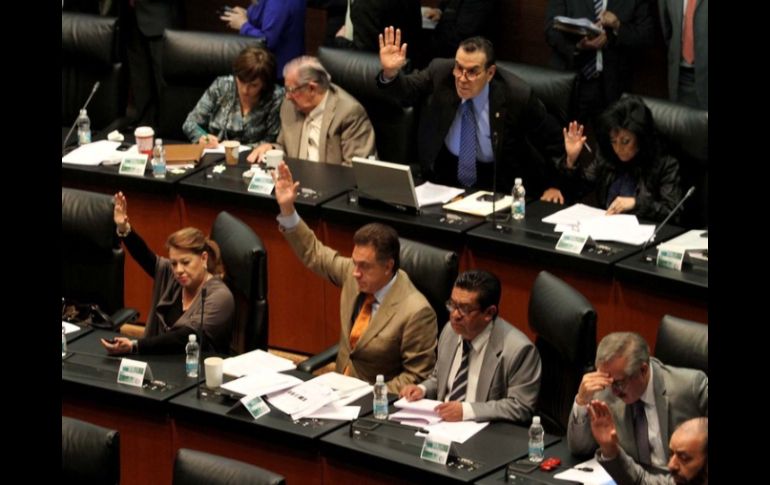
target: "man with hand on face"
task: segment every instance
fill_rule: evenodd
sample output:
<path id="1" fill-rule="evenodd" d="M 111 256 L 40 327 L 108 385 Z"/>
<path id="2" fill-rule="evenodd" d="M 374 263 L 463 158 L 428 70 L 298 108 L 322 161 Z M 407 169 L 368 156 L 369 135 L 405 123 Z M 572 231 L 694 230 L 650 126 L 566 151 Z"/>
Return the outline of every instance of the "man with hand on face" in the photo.
<path id="1" fill-rule="evenodd" d="M 540 386 L 541 364 L 539 353 L 527 336 L 497 316 L 501 289 L 499 279 L 491 273 L 480 270 L 471 270 L 460 274 L 455 282 L 447 308 L 450 313 L 450 325 L 445 326 L 439 339 L 437 363 L 430 377 L 418 385 L 408 385 L 402 389 L 400 395 L 412 401 L 426 397 L 443 401 L 435 410 L 444 421 L 477 420 L 508 420 L 524 423 L 529 421 L 535 406 Z"/>
<path id="2" fill-rule="evenodd" d="M 593 453 L 597 445 L 591 433 L 588 411 L 591 400 L 598 400 L 606 403 L 617 426 L 617 438 L 620 445 L 633 460 L 640 464 L 663 469 L 670 458 L 664 444 L 668 442 L 674 429 L 683 422 L 694 417 L 708 416 L 708 378 L 704 371 L 668 366 L 649 356 L 649 348 L 646 342 L 639 334 L 630 332 L 617 332 L 606 335 L 596 349 L 596 371 L 585 374 L 581 382 L 569 420 L 568 429 L 568 447 L 574 455 L 587 455 Z"/>
<path id="3" fill-rule="evenodd" d="M 635 463 L 619 445 L 614 421 L 608 406 L 603 401 L 591 401 L 589 409 L 592 433 L 599 446 L 596 456 L 597 460 L 618 485 L 706 485 L 708 481 L 708 418 L 704 417 L 690 419 L 681 424 L 672 435 L 669 446 L 670 456 L 667 466 L 669 473 L 663 474 L 652 473 Z"/>
<path id="4" fill-rule="evenodd" d="M 403 386 L 426 379 L 434 366 L 437 330 L 436 314 L 426 299 L 412 283 L 406 273 L 399 269 L 400 245 L 396 231 L 390 227 L 379 223 L 367 224 L 355 232 L 352 258 L 342 257 L 337 251 L 323 245 L 308 226 L 299 217 L 294 207 L 299 182 L 294 182 L 288 166 L 282 161 L 273 175 L 275 182 L 275 196 L 280 208 L 280 214 L 277 218 L 282 233 L 304 265 L 336 286 L 341 287 L 340 311 L 341 331 L 336 367 L 337 372 L 374 383 L 378 374 L 383 374 L 390 393 L 397 393 Z"/>
<path id="5" fill-rule="evenodd" d="M 407 44 L 402 44 L 399 30 L 388 27 L 379 38 L 381 71 L 377 78 L 378 86 L 395 98 L 413 103 L 424 99 L 418 126 L 418 153 L 425 179 L 448 185 L 489 190 L 496 184 L 495 190 L 510 193 L 515 177 L 522 177 L 530 194 L 540 194 L 555 183 L 555 168 L 564 151 L 560 129 L 556 120 L 546 110 L 529 85 L 515 75 L 496 69 L 493 43 L 482 37 L 472 37 L 461 42 L 454 59 L 435 59 L 423 70 L 407 75 L 399 72 L 406 62 Z"/>

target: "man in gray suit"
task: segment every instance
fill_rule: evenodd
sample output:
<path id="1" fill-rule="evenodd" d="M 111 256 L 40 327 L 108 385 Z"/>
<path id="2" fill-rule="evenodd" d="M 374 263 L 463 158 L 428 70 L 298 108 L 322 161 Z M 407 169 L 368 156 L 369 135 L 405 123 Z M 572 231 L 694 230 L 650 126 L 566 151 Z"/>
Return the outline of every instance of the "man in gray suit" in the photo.
<path id="1" fill-rule="evenodd" d="M 541 373 L 541 363 L 539 353 L 527 336 L 497 316 L 501 290 L 500 280 L 494 275 L 483 270 L 471 270 L 458 275 L 447 308 L 450 312 L 450 324 L 445 326 L 439 339 L 437 363 L 430 377 L 418 385 L 408 385 L 401 390 L 400 395 L 412 401 L 425 397 L 445 401 L 436 407 L 436 411 L 444 421 L 479 420 L 507 420 L 525 423 L 530 420 L 538 396 Z"/>
<path id="2" fill-rule="evenodd" d="M 633 461 L 618 444 L 617 434 L 612 414 L 605 402 L 593 400 L 589 409 L 592 433 L 600 447 L 596 454 L 597 460 L 618 485 L 703 485 L 708 483 L 708 418 L 704 417 L 690 419 L 681 424 L 673 433 L 669 446 L 671 457 L 668 462 L 668 473 L 657 474 L 642 467 Z"/>
<path id="3" fill-rule="evenodd" d="M 708 0 L 659 0 L 658 4 L 664 40 L 668 47 L 668 78 L 669 96 L 671 100 L 702 109 L 708 109 Z M 694 9 L 692 17 L 692 26 L 686 25 L 687 6 Z M 686 31 L 692 28 L 692 43 L 689 47 Z"/>
<path id="4" fill-rule="evenodd" d="M 568 427 L 568 443 L 570 451 L 577 455 L 587 455 L 593 453 L 597 446 L 591 432 L 587 409 L 593 399 L 607 403 L 617 426 L 617 436 L 620 445 L 634 461 L 661 469 L 665 468 L 670 453 L 664 444 L 668 442 L 674 429 L 683 422 L 693 417 L 708 416 L 708 377 L 702 371 L 668 366 L 649 356 L 649 348 L 646 342 L 639 334 L 630 332 L 617 332 L 606 335 L 598 345 L 596 359 L 596 371 L 585 374 L 581 382 L 570 417 Z"/>
<path id="5" fill-rule="evenodd" d="M 303 56 L 292 60 L 284 68 L 286 102 L 282 103 L 280 112 L 281 128 L 276 142 L 258 145 L 247 158 L 250 163 L 258 162 L 269 149 L 282 149 L 288 157 L 337 164 L 351 165 L 353 156 L 366 157 L 376 154 L 374 129 L 363 106 L 351 95 L 330 81 L 331 77 L 315 57 Z"/>

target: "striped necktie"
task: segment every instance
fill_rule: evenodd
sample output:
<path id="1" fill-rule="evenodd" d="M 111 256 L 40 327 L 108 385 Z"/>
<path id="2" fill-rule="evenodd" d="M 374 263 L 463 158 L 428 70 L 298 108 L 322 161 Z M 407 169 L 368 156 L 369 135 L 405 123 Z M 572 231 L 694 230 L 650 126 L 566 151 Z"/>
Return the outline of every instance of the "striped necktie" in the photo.
<path id="1" fill-rule="evenodd" d="M 598 49 L 595 54 L 596 55 L 591 56 L 590 60 L 582 67 L 581 72 L 586 79 L 590 79 L 596 75 L 596 73 L 601 71 L 602 67 L 600 57 L 600 52 Z M 599 22 L 601 18 L 601 14 L 603 10 L 603 0 L 594 0 L 593 2 L 594 6 L 595 16 L 594 22 Z"/>
<path id="2" fill-rule="evenodd" d="M 645 410 L 644 402 L 640 399 L 633 404 L 633 415 L 634 431 L 637 447 L 639 459 L 639 463 L 647 465 L 651 465 L 651 453 L 648 430 L 648 423 Z"/>
<path id="3" fill-rule="evenodd" d="M 463 339 L 462 344 L 463 351 L 460 366 L 458 370 L 453 383 L 452 390 L 447 401 L 461 401 L 465 400 L 466 396 L 468 373 L 469 354 L 472 348 L 470 341 Z"/>
<path id="4" fill-rule="evenodd" d="M 466 100 L 461 106 L 461 124 L 460 143 L 458 159 L 457 178 L 461 185 L 465 187 L 469 187 L 475 184 L 477 179 L 476 168 L 476 151 L 477 147 L 476 124 L 475 114 L 473 108 L 473 104 L 471 100 Z"/>

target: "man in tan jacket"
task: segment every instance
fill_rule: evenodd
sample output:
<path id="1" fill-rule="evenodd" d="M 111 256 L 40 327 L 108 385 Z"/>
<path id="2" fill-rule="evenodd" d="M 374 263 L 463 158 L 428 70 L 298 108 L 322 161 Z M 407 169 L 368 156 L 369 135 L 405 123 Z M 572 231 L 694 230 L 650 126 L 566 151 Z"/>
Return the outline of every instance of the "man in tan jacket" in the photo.
<path id="1" fill-rule="evenodd" d="M 435 366 L 437 338 L 437 316 L 427 300 L 412 283 L 406 273 L 399 269 L 399 240 L 395 230 L 383 224 L 373 223 L 363 226 L 354 234 L 354 246 L 351 258 L 341 256 L 337 251 L 323 245 L 308 226 L 299 218 L 294 205 L 299 182 L 294 182 L 288 166 L 282 161 L 275 176 L 275 195 L 280 207 L 279 223 L 281 231 L 295 253 L 307 267 L 341 289 L 340 313 L 341 329 L 336 371 L 373 383 L 378 374 L 383 374 L 390 392 L 398 393 L 403 386 L 426 380 Z"/>

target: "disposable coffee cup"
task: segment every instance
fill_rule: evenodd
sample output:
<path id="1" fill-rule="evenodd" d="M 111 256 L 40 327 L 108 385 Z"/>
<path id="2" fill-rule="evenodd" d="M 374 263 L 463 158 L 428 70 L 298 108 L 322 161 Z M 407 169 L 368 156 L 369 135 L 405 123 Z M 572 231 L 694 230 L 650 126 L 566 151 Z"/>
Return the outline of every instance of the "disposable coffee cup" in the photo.
<path id="1" fill-rule="evenodd" d="M 239 152 L 240 142 L 236 140 L 229 140 L 221 142 L 225 151 L 226 165 L 237 165 L 239 160 Z"/>
<path id="2" fill-rule="evenodd" d="M 279 164 L 284 158 L 284 153 L 282 150 L 274 149 L 266 152 L 264 156 L 265 163 L 268 168 L 277 168 Z"/>
<path id="3" fill-rule="evenodd" d="M 219 357 L 209 357 L 204 360 L 206 386 L 212 389 L 216 388 L 222 385 L 223 379 L 223 359 Z"/>
<path id="4" fill-rule="evenodd" d="M 139 152 L 147 155 L 152 156 L 153 142 L 154 131 L 152 127 L 144 126 L 140 126 L 135 129 L 134 135 L 136 140 L 137 148 Z"/>

